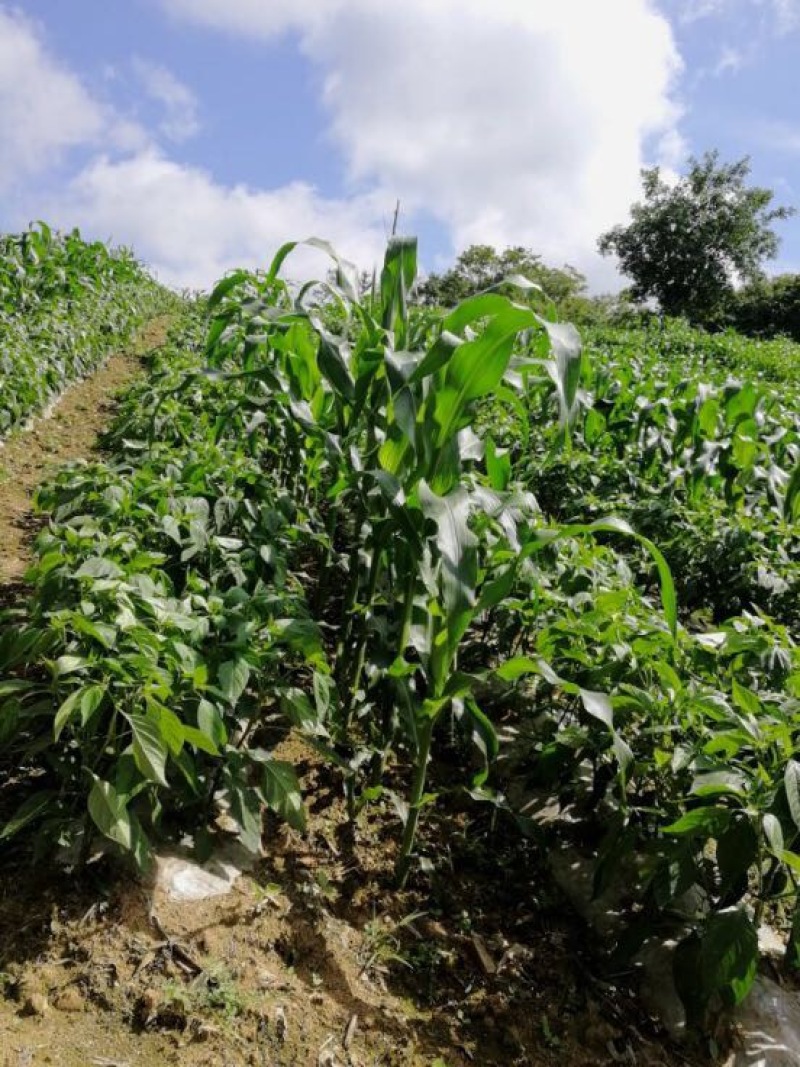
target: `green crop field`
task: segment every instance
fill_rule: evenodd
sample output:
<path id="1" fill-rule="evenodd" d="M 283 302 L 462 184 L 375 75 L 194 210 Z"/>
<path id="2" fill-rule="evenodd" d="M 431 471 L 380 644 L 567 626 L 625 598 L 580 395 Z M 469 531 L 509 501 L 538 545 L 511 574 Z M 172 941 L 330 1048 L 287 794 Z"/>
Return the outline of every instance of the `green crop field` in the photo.
<path id="1" fill-rule="evenodd" d="M 301 834 L 321 796 L 304 795 L 296 768 L 275 741 L 293 735 L 335 781 L 354 832 L 373 810 L 384 820 L 398 889 L 441 874 L 436 842 L 476 826 L 490 864 L 495 841 L 513 832 L 542 866 L 553 852 L 579 846 L 592 857 L 596 891 L 625 879 L 624 923 L 610 951 L 621 968 L 653 933 L 679 937 L 675 977 L 691 1021 L 705 1027 L 718 1006 L 743 1001 L 757 973 L 759 926 L 766 920 L 787 934 L 787 967 L 800 966 L 800 761 L 800 657 L 794 636 L 800 618 L 800 347 L 782 339 L 760 342 L 655 319 L 641 327 L 594 325 L 578 332 L 528 291 L 486 292 L 445 310 L 415 302 L 416 241 L 396 238 L 371 291 L 333 251 L 331 278 L 318 286 L 290 286 L 290 244 L 264 273 L 230 273 L 207 299 L 182 302 L 167 345 L 151 357 L 146 377 L 127 391 L 105 438 L 105 456 L 64 468 L 38 490 L 37 506 L 48 521 L 39 534 L 25 592 L 4 611 L 0 635 L 0 768 L 4 768 L 2 843 L 9 849 L 72 847 L 86 860 L 100 837 L 144 869 L 156 848 L 189 834 L 200 858 L 210 853 L 222 804 L 251 851 L 261 848 L 267 808 Z M 4 432 L 102 358 L 101 334 L 124 334 L 158 297 L 132 261 L 40 230 L 0 245 L 3 310 L 10 328 L 0 415 Z"/>
<path id="2" fill-rule="evenodd" d="M 91 373 L 110 352 L 112 343 L 121 344 L 128 340 L 134 327 L 155 311 L 165 295 L 126 250 L 109 251 L 101 242 L 85 243 L 77 232 L 60 235 L 41 223 L 23 234 L 0 237 L 0 327 L 2 331 L 2 351 L 0 355 L 0 438 L 40 411 L 72 382 Z"/>

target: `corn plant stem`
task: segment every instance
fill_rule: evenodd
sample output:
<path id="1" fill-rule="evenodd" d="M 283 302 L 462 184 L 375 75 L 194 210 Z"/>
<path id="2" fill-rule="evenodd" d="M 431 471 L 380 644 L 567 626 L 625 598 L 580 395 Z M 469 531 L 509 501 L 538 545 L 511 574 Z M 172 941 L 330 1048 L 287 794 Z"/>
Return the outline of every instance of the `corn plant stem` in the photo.
<path id="1" fill-rule="evenodd" d="M 408 645 L 413 617 L 414 595 L 416 587 L 416 574 L 414 569 L 410 569 L 407 577 L 403 600 L 403 612 L 400 636 L 397 651 L 398 659 L 403 656 Z M 372 787 L 377 786 L 383 779 L 386 758 L 392 744 L 393 718 L 390 708 L 384 711 L 383 738 L 383 747 L 375 753 L 371 765 L 369 782 Z"/>
<path id="2" fill-rule="evenodd" d="M 404 888 L 410 871 L 412 851 L 414 846 L 421 804 L 424 793 L 434 725 L 435 720 L 431 718 L 424 721 L 419 727 L 416 760 L 408 813 L 404 829 L 403 837 L 396 867 L 396 873 L 398 888 Z"/>
<path id="3" fill-rule="evenodd" d="M 325 520 L 326 544 L 320 560 L 320 572 L 315 599 L 315 607 L 318 615 L 326 603 L 330 577 L 331 563 L 335 548 L 335 543 L 338 530 L 338 523 L 339 511 L 335 506 L 331 506 Z"/>
<path id="4" fill-rule="evenodd" d="M 341 634 L 336 651 L 336 668 L 337 680 L 341 682 L 344 668 L 344 656 L 350 641 L 355 606 L 357 601 L 360 582 L 359 569 L 359 557 L 361 545 L 361 533 L 366 517 L 366 508 L 362 498 L 359 503 L 354 526 L 354 536 L 349 558 L 349 579 L 347 591 L 342 609 Z"/>
<path id="5" fill-rule="evenodd" d="M 336 651 L 336 672 L 338 680 L 341 681 L 344 668 L 344 656 L 350 640 L 352 625 L 353 614 L 357 598 L 359 583 L 359 544 L 357 540 L 351 548 L 348 562 L 349 580 L 343 604 L 339 639 Z"/>
<path id="6" fill-rule="evenodd" d="M 416 573 L 414 568 L 409 568 L 403 600 L 403 612 L 401 630 L 397 654 L 399 658 L 403 656 L 410 640 L 410 634 L 413 618 L 414 596 L 416 585 Z"/>
<path id="7" fill-rule="evenodd" d="M 360 621 L 360 631 L 355 653 L 355 659 L 344 719 L 346 729 L 349 724 L 355 697 L 358 690 L 365 662 L 368 639 L 369 613 L 372 607 L 381 570 L 383 554 L 380 550 L 374 550 L 371 562 L 365 598 L 362 607 L 362 613 Z"/>
<path id="8" fill-rule="evenodd" d="M 758 872 L 758 892 L 754 909 L 753 922 L 757 930 L 761 926 L 765 904 L 765 881 L 763 872 L 764 864 L 764 853 L 762 836 L 757 826 L 756 830 L 758 846 L 757 847 L 756 868 Z"/>

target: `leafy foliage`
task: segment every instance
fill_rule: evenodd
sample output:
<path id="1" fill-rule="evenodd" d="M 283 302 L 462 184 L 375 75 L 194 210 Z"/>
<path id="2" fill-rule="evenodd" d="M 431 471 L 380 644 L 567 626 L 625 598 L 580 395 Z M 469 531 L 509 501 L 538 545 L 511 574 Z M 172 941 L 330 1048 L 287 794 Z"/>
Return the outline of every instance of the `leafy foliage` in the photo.
<path id="1" fill-rule="evenodd" d="M 57 397 L 70 382 L 87 375 L 110 353 L 112 345 L 124 341 L 144 318 L 170 302 L 170 296 L 148 277 L 129 252 L 123 249 L 111 252 L 101 242 L 85 243 L 77 231 L 61 235 L 41 222 L 22 234 L 0 236 L 0 322 L 3 332 L 3 347 L 0 356 L 0 438 Z"/>
<path id="2" fill-rule="evenodd" d="M 707 153 L 700 159 L 689 159 L 688 173 L 673 185 L 663 180 L 658 167 L 642 170 L 645 200 L 632 206 L 630 224 L 617 226 L 599 238 L 599 249 L 604 254 L 616 253 L 622 272 L 633 280 L 632 293 L 635 300 L 655 299 L 665 314 L 684 315 L 694 323 L 715 323 L 722 317 L 737 280 L 752 280 L 758 277 L 763 260 L 776 256 L 779 242 L 770 224 L 791 216 L 792 209 L 771 206 L 774 195 L 771 190 L 745 185 L 751 166 L 746 158 L 731 164 L 721 163 L 717 152 Z"/>
<path id="3" fill-rule="evenodd" d="M 730 315 L 732 322 L 739 331 L 752 336 L 773 337 L 779 335 L 784 335 L 796 341 L 800 339 L 800 276 L 793 274 L 785 274 L 770 278 L 759 278 L 736 293 Z"/>
<path id="4" fill-rule="evenodd" d="M 586 280 L 578 271 L 569 266 L 558 268 L 548 266 L 532 251 L 520 246 L 510 247 L 500 252 L 488 245 L 472 245 L 459 255 L 453 267 L 441 274 L 432 273 L 418 286 L 417 295 L 421 303 L 450 307 L 483 291 L 498 287 L 503 291 L 503 284 L 509 278 L 521 278 L 533 283 L 560 308 L 583 295 L 586 288 Z"/>
<path id="5" fill-rule="evenodd" d="M 800 658 L 795 641 L 800 493 L 796 350 L 782 342 L 754 345 L 672 324 L 663 329 L 589 331 L 585 350 L 577 332 L 496 291 L 471 296 L 446 313 L 413 306 L 417 243 L 403 237 L 390 242 L 379 284 L 366 293 L 354 268 L 327 246 L 334 272 L 321 286 L 292 287 L 280 275 L 294 244 L 283 246 L 266 273 L 235 272 L 221 281 L 204 308 L 191 308 L 144 382 L 130 392 L 109 438 L 109 460 L 64 470 L 39 495 L 51 522 L 38 541 L 29 604 L 10 611 L 0 637 L 0 735 L 5 759 L 38 783 L 1 832 L 5 839 L 34 831 L 40 847 L 73 842 L 86 852 L 98 832 L 143 865 L 153 840 L 191 832 L 202 854 L 224 807 L 248 848 L 260 848 L 265 806 L 302 831 L 305 813 L 295 770 L 275 750 L 276 730 L 294 729 L 338 772 L 353 822 L 366 804 L 390 802 L 399 816 L 396 875 L 401 883 L 414 874 L 423 816 L 448 789 L 485 804 L 549 848 L 580 847 L 594 862 L 597 891 L 623 877 L 628 921 L 614 957 L 625 960 L 655 931 L 680 938 L 676 976 L 697 1021 L 745 996 L 756 972 L 758 927 L 768 910 L 792 923 L 800 858 Z M 441 760 L 456 747 L 458 774 Z M 562 817 L 537 819 L 546 806 Z"/>

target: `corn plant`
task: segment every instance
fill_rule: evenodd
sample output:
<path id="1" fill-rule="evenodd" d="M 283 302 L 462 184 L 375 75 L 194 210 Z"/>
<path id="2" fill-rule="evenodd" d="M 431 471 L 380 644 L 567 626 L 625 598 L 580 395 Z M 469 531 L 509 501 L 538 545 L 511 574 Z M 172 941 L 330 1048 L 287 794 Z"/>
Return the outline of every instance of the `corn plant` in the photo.
<path id="1" fill-rule="evenodd" d="M 474 627 L 509 591 L 519 565 L 559 538 L 604 532 L 631 534 L 622 525 L 604 524 L 566 529 L 542 529 L 534 499 L 513 483 L 508 464 L 491 439 L 483 441 L 474 430 L 479 405 L 493 394 L 518 395 L 531 372 L 544 368 L 554 386 L 561 440 L 566 442 L 575 412 L 582 351 L 575 330 L 541 318 L 531 307 L 491 292 L 472 298 L 441 318 L 415 314 L 410 306 L 416 270 L 416 242 L 397 238 L 389 246 L 377 294 L 360 300 L 351 267 L 336 258 L 336 278 L 315 294 L 307 287 L 293 295 L 277 274 L 293 245 L 283 246 L 265 276 L 235 275 L 222 282 L 210 300 L 216 314 L 209 333 L 208 355 L 216 371 L 235 360 L 240 369 L 226 371 L 229 380 L 250 381 L 248 424 L 258 429 L 251 446 L 304 508 L 318 548 L 311 563 L 318 584 L 313 594 L 334 636 L 330 650 L 336 690 L 331 726 L 335 758 L 346 767 L 351 814 L 357 812 L 357 779 L 360 773 L 369 797 L 382 787 L 386 757 L 399 750 L 408 754 L 412 765 L 397 867 L 401 882 L 407 877 L 425 791 L 435 727 L 445 714 L 455 714 L 489 761 L 499 747 L 495 730 L 478 701 L 479 677 L 459 669 L 464 644 L 474 644 Z M 658 563 L 668 610 L 674 618 L 670 576 L 654 545 L 646 543 Z M 326 595 L 336 585 L 345 592 L 338 600 Z"/>
<path id="2" fill-rule="evenodd" d="M 0 357 L 0 438 L 53 401 L 71 382 L 87 375 L 111 352 L 112 345 L 124 343 L 145 318 L 175 305 L 177 300 L 155 283 L 125 248 L 110 252 L 101 242 L 84 243 L 77 231 L 60 235 L 41 222 L 22 234 L 0 236 L 0 324 L 3 330 L 3 347 Z"/>
<path id="3" fill-rule="evenodd" d="M 321 241 L 310 242 L 331 255 L 333 273 L 319 284 L 292 285 L 281 277 L 295 244 L 282 247 L 266 272 L 230 274 L 126 403 L 108 438 L 109 461 L 61 473 L 39 498 L 52 519 L 39 544 L 30 605 L 12 614 L 0 640 L 0 735 L 14 763 L 37 770 L 40 787 L 5 827 L 3 837 L 35 827 L 42 841 L 75 840 L 86 850 L 97 830 L 144 863 L 151 841 L 192 828 L 200 851 L 223 803 L 251 848 L 260 846 L 264 805 L 303 828 L 303 809 L 295 771 L 270 750 L 275 724 L 292 725 L 340 772 L 350 819 L 383 793 L 401 814 L 396 876 L 402 884 L 412 871 L 421 818 L 439 788 L 437 757 L 443 723 L 466 740 L 461 779 L 467 791 L 539 835 L 527 813 L 535 799 L 555 799 L 577 817 L 549 839 L 554 848 L 573 832 L 592 844 L 598 889 L 623 865 L 635 900 L 617 957 L 680 918 L 679 983 L 699 1022 L 717 1002 L 741 1000 L 756 973 L 756 925 L 767 915 L 794 908 L 800 859 L 797 747 L 800 664 L 791 629 L 800 459 L 785 352 L 773 346 L 759 362 L 780 367 L 784 392 L 729 376 L 735 362 L 726 341 L 703 341 L 675 361 L 684 333 L 595 335 L 587 360 L 574 329 L 547 319 L 517 280 L 466 301 L 453 309 L 415 308 L 416 243 L 404 237 L 390 242 L 380 279 L 365 293 L 354 268 Z M 788 958 L 800 957 L 793 933 Z"/>

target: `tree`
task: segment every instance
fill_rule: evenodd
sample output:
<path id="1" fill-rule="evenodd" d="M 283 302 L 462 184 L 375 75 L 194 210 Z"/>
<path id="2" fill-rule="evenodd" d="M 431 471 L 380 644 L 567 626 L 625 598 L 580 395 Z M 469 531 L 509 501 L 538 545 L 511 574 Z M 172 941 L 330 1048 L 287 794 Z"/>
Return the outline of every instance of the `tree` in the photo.
<path id="1" fill-rule="evenodd" d="M 586 288 L 586 279 L 572 267 L 555 268 L 545 265 L 539 256 L 522 246 L 508 247 L 502 253 L 488 245 L 472 245 L 460 254 L 452 268 L 440 275 L 432 274 L 418 287 L 418 296 L 424 304 L 451 306 L 466 298 L 491 287 L 500 285 L 504 278 L 514 274 L 521 275 L 541 286 L 547 296 L 558 305 L 569 298 L 580 296 Z"/>
<path id="2" fill-rule="evenodd" d="M 761 278 L 738 291 L 731 309 L 730 318 L 736 329 L 751 336 L 770 337 L 782 334 L 800 341 L 800 274 L 784 274 L 771 278 Z"/>
<path id="3" fill-rule="evenodd" d="M 758 279 L 763 261 L 775 256 L 780 242 L 770 225 L 795 213 L 791 208 L 770 206 L 775 195 L 771 190 L 745 185 L 750 171 L 749 157 L 730 164 L 720 163 L 716 150 L 688 161 L 688 173 L 672 186 L 663 180 L 658 167 L 642 170 L 645 201 L 632 205 L 630 225 L 615 227 L 601 236 L 597 245 L 602 254 L 616 253 L 623 273 L 633 280 L 631 295 L 638 302 L 655 297 L 662 311 L 708 325 L 718 321 L 737 283 Z"/>

